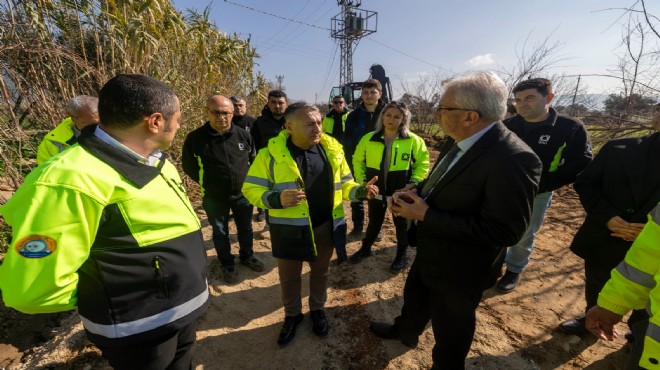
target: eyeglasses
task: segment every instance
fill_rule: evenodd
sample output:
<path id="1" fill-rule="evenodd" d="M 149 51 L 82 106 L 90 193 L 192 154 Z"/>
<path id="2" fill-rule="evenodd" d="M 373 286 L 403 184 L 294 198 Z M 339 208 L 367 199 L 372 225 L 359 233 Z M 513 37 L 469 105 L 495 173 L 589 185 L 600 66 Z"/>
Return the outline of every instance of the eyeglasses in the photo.
<path id="1" fill-rule="evenodd" d="M 451 111 L 461 110 L 462 111 L 470 111 L 475 112 L 481 116 L 482 115 L 480 111 L 474 109 L 470 109 L 455 107 L 445 107 L 439 106 L 436 111 L 437 113 L 441 113 L 442 110 Z"/>
<path id="2" fill-rule="evenodd" d="M 345 102 L 343 101 L 333 101 L 332 104 L 342 104 Z"/>
<path id="3" fill-rule="evenodd" d="M 221 111 L 207 111 L 214 116 L 219 117 L 227 118 L 233 115 L 233 112 Z"/>

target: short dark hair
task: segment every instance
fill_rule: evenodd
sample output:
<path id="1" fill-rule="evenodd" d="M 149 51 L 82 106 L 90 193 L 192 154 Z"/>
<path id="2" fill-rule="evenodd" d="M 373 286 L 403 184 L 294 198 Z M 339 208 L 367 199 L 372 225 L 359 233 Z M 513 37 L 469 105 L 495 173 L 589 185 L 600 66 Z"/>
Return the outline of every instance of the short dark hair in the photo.
<path id="1" fill-rule="evenodd" d="M 339 99 L 345 100 L 343 96 L 341 95 L 337 95 L 333 97 L 332 100 Z"/>
<path id="2" fill-rule="evenodd" d="M 246 101 L 243 97 L 239 96 L 231 96 L 230 99 L 233 103 L 237 103 L 241 101 Z"/>
<path id="3" fill-rule="evenodd" d="M 162 114 L 165 119 L 170 119 L 179 109 L 175 91 L 168 85 L 151 77 L 138 74 L 120 74 L 107 82 L 100 91 L 98 108 L 101 124 L 110 127 L 121 127 L 126 128 L 134 126 L 145 117 L 157 112 Z"/>
<path id="4" fill-rule="evenodd" d="M 513 95 L 520 91 L 530 89 L 534 89 L 538 91 L 542 96 L 547 96 L 548 94 L 553 92 L 552 88 L 552 84 L 549 79 L 541 78 L 534 78 L 519 82 L 513 89 Z"/>
<path id="5" fill-rule="evenodd" d="M 270 99 L 270 97 L 283 98 L 286 100 L 287 99 L 287 95 L 281 90 L 273 90 L 269 92 L 267 97 Z"/>
<path id="6" fill-rule="evenodd" d="M 369 88 L 375 88 L 380 92 L 382 92 L 382 86 L 379 80 L 375 79 L 367 79 L 367 80 L 363 82 L 362 89 Z"/>

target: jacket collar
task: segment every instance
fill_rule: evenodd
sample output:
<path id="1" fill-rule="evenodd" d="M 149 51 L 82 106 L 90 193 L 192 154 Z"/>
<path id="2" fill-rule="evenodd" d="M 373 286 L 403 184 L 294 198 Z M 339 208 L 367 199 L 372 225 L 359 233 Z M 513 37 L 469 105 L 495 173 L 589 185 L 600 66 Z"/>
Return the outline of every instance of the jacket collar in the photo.
<path id="1" fill-rule="evenodd" d="M 107 164 L 140 189 L 159 176 L 161 170 L 167 159 L 167 154 L 163 152 L 157 167 L 147 165 L 140 163 L 122 151 L 104 142 L 94 135 L 97 125 L 91 125 L 84 128 L 79 138 L 79 145 L 96 157 Z"/>
<path id="2" fill-rule="evenodd" d="M 215 136 L 221 136 L 228 135 L 235 132 L 236 131 L 235 126 L 236 125 L 232 122 L 228 131 L 221 133 L 217 131 L 211 126 L 210 121 L 206 121 L 206 122 L 203 127 L 210 135 Z"/>
<path id="3" fill-rule="evenodd" d="M 282 130 L 275 138 L 269 140 L 268 145 L 268 149 L 275 161 L 280 162 L 292 158 L 287 146 L 287 141 L 291 134 L 286 130 Z M 329 158 L 333 158 L 340 154 L 342 150 L 341 144 L 328 135 L 321 134 L 320 144 L 323 148 L 327 157 Z"/>
<path id="4" fill-rule="evenodd" d="M 373 141 L 384 142 L 384 131 L 382 128 L 381 130 L 374 132 L 374 133 L 369 141 Z M 406 139 L 410 137 L 409 133 L 402 132 L 400 129 L 397 137 L 402 139 Z"/>

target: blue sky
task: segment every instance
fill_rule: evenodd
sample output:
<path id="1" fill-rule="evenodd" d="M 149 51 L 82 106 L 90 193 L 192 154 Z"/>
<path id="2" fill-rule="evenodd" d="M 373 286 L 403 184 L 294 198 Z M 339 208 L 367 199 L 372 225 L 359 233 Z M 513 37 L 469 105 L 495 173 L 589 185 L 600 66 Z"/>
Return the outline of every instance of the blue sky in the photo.
<path id="1" fill-rule="evenodd" d="M 392 82 L 395 99 L 401 95 L 401 81 L 416 81 L 420 76 L 431 75 L 439 71 L 448 75 L 465 72 L 471 69 L 509 69 L 516 61 L 525 39 L 530 48 L 550 35 L 551 42 L 561 42 L 558 55 L 567 58 L 553 69 L 552 73 L 581 74 L 607 74 L 617 66 L 622 32 L 622 7 L 632 5 L 636 0 L 557 0 L 553 1 L 487 0 L 458 1 L 430 0 L 395 1 L 389 0 L 363 0 L 361 8 L 378 12 L 377 32 L 361 40 L 354 52 L 353 78 L 359 82 L 367 78 L 369 67 L 375 63 L 382 64 Z M 283 0 L 275 1 L 243 0 L 225 1 L 218 0 L 212 4 L 211 18 L 218 28 L 228 33 L 236 32 L 246 38 L 250 35 L 252 43 L 261 55 L 257 67 L 267 79 L 275 82 L 278 75 L 284 76 L 283 84 L 290 99 L 322 102 L 326 101 L 331 87 L 339 83 L 339 47 L 328 31 L 303 25 L 276 17 L 292 19 L 330 29 L 331 18 L 342 10 L 334 0 Z M 581 82 L 592 93 L 614 93 L 619 87 L 618 79 L 586 77 Z M 205 0 L 174 0 L 177 9 L 195 8 L 201 10 L 212 2 Z M 646 0 L 648 12 L 660 16 L 660 1 Z M 244 7 L 253 8 L 273 15 L 262 14 Z"/>

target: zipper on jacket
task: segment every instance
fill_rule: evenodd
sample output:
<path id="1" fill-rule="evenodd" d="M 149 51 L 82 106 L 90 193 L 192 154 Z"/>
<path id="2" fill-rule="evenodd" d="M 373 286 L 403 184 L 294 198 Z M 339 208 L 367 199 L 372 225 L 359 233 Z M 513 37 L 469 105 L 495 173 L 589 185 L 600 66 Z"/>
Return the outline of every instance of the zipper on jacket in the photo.
<path id="1" fill-rule="evenodd" d="M 155 256 L 152 260 L 152 265 L 155 271 L 155 277 L 158 287 L 159 294 L 157 298 L 164 299 L 169 298 L 169 293 L 165 279 L 163 271 L 160 264 L 160 256 Z"/>
<path id="2" fill-rule="evenodd" d="M 396 145 L 396 147 L 394 149 L 394 158 L 392 167 L 395 167 L 396 165 L 396 163 L 398 155 L 398 145 Z"/>

